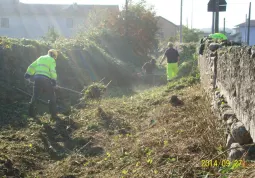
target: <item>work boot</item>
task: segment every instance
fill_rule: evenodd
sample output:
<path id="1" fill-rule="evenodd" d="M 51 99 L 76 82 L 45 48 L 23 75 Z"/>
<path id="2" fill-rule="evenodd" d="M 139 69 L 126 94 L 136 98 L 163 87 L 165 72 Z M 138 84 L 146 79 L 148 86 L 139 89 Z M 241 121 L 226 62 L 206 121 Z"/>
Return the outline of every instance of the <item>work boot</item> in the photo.
<path id="1" fill-rule="evenodd" d="M 54 119 L 59 119 L 59 117 L 57 115 L 56 107 L 55 103 L 53 103 L 49 101 L 49 111 L 51 115 L 51 118 Z"/>
<path id="2" fill-rule="evenodd" d="M 34 118 L 35 116 L 36 118 L 36 113 L 34 105 L 30 103 L 29 106 L 29 112 L 28 110 L 29 113 L 28 114 L 29 116 Z"/>
<path id="3" fill-rule="evenodd" d="M 55 125 L 56 127 L 60 127 L 62 124 L 61 125 L 61 120 L 59 116 L 55 115 L 51 115 L 51 120 L 55 121 Z"/>
<path id="4" fill-rule="evenodd" d="M 51 115 L 51 119 L 55 120 L 56 121 L 61 119 L 59 118 L 61 117 L 57 116 L 57 114 L 53 115 Z"/>

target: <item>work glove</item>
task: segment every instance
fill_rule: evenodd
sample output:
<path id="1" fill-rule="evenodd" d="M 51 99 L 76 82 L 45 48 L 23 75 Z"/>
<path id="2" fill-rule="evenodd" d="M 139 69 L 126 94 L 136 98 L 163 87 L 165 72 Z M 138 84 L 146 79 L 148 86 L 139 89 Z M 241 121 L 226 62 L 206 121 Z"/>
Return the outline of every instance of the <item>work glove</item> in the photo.
<path id="1" fill-rule="evenodd" d="M 32 75 L 30 75 L 26 73 L 25 72 L 24 78 L 27 80 L 29 80 L 31 76 Z"/>

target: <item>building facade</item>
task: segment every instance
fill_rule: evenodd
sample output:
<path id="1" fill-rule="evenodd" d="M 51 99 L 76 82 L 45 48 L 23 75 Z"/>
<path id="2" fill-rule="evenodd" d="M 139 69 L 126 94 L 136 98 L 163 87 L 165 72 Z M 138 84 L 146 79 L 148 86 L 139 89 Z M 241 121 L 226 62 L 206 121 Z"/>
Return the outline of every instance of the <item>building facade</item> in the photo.
<path id="1" fill-rule="evenodd" d="M 170 37 L 175 37 L 177 34 L 179 30 L 179 26 L 178 26 L 161 16 L 159 16 L 158 19 L 158 35 L 159 39 L 164 40 L 169 40 Z"/>
<path id="2" fill-rule="evenodd" d="M 100 9 L 115 12 L 119 11 L 118 5 L 80 5 L 76 4 L 66 5 L 39 4 L 27 4 L 19 2 L 19 0 L 1 0 L 0 3 L 0 36 L 4 36 L 16 38 L 41 39 L 48 31 L 49 28 L 53 27 L 61 35 L 67 37 L 72 37 L 80 26 L 86 26 L 89 12 Z"/>
<path id="3" fill-rule="evenodd" d="M 241 34 L 241 41 L 246 44 L 247 44 L 247 40 L 248 28 L 248 23 L 244 22 L 245 23 L 242 23 L 236 26 L 235 31 L 236 29 L 236 32 Z M 249 45 L 255 45 L 255 20 L 251 20 L 250 23 L 250 30 L 249 41 Z"/>

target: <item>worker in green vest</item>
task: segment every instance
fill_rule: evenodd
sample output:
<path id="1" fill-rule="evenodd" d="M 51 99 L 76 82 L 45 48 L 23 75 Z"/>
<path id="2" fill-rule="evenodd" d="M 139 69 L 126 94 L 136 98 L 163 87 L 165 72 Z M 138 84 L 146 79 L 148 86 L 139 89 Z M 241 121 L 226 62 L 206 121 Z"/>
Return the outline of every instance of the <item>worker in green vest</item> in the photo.
<path id="1" fill-rule="evenodd" d="M 213 33 L 215 34 L 211 34 L 210 33 L 209 38 L 223 40 L 227 40 L 227 39 L 226 35 L 225 35 L 221 33 Z"/>
<path id="2" fill-rule="evenodd" d="M 29 104 L 29 116 L 34 117 L 35 117 L 36 113 L 35 114 L 36 103 L 41 92 L 44 91 L 48 94 L 49 100 L 49 109 L 51 116 L 54 120 L 58 118 L 56 108 L 56 99 L 55 92 L 57 76 L 56 69 L 56 61 L 58 54 L 57 50 L 52 49 L 50 50 L 49 50 L 47 55 L 41 56 L 36 60 L 28 67 L 26 72 L 24 76 L 26 80 L 32 79 L 34 80 L 33 93 L 33 95 Z"/>

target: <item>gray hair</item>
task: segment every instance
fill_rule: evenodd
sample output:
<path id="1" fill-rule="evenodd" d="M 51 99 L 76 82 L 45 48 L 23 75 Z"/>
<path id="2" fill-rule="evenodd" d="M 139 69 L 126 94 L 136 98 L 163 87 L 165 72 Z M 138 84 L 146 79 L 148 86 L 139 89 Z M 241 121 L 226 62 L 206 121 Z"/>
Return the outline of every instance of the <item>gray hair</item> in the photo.
<path id="1" fill-rule="evenodd" d="M 168 42 L 167 46 L 168 44 L 168 47 L 172 48 L 173 47 L 173 43 L 172 42 Z"/>

